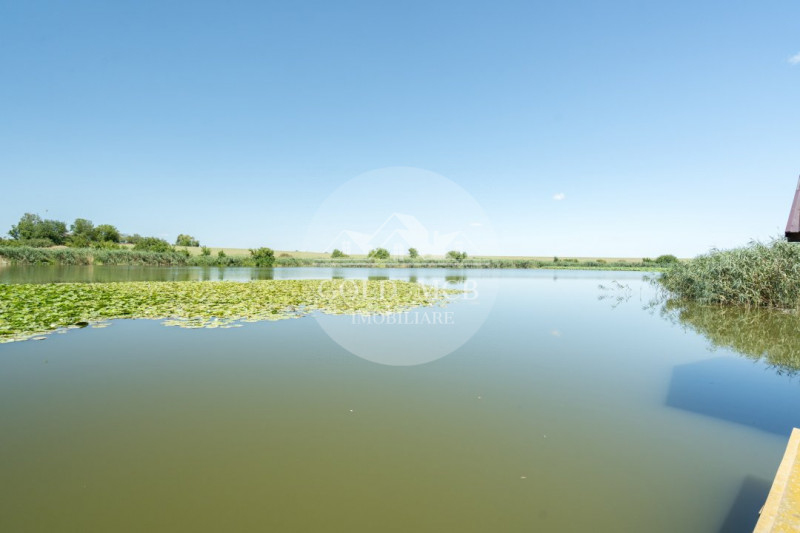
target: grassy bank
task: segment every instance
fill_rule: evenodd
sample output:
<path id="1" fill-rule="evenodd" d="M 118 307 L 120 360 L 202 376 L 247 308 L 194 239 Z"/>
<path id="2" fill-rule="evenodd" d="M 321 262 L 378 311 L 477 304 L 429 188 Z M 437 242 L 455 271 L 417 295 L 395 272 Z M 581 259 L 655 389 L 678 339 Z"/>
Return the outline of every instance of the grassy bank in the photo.
<path id="1" fill-rule="evenodd" d="M 83 327 L 98 321 L 122 318 L 168 319 L 167 325 L 190 327 L 229 327 L 240 321 L 249 322 L 297 317 L 315 311 L 332 314 L 372 314 L 401 312 L 412 308 L 445 303 L 449 295 L 461 292 L 403 281 L 287 280 L 265 280 L 246 283 L 230 282 L 144 282 L 25 284 L 0 285 L 0 342 L 28 339 L 40 334 L 72 327 Z"/>
<path id="2" fill-rule="evenodd" d="M 360 257 L 331 258 L 327 255 L 304 252 L 278 252 L 275 258 L 274 267 L 328 267 L 345 268 L 368 267 L 421 268 L 511 269 L 577 269 L 658 271 L 664 267 L 658 263 L 625 259 L 570 259 L 505 257 L 499 258 L 483 257 L 471 258 L 461 261 L 443 258 L 392 258 L 383 260 Z M 244 250 L 237 250 L 237 254 L 226 254 L 221 257 L 217 254 L 203 255 L 181 250 L 170 252 L 156 252 L 138 251 L 127 248 L 117 249 L 60 248 L 0 247 L 0 262 L 9 264 L 68 265 L 133 265 L 178 266 L 239 267 L 256 266 L 253 258 Z"/>
<path id="3" fill-rule="evenodd" d="M 707 304 L 735 305 L 789 309 L 800 309 L 800 245 L 788 242 L 782 238 L 767 243 L 753 242 L 746 246 L 724 251 L 715 250 L 687 262 L 677 264 L 666 272 L 658 281 L 671 298 Z"/>

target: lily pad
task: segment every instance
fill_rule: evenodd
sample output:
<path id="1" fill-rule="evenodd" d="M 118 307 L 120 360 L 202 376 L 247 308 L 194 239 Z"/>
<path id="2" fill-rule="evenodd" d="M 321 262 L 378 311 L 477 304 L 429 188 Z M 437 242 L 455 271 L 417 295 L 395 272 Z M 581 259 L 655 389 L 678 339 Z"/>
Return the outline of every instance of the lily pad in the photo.
<path id="1" fill-rule="evenodd" d="M 403 312 L 419 306 L 444 305 L 452 295 L 463 291 L 433 287 L 411 282 L 395 280 L 326 280 L 259 280 L 246 283 L 234 282 L 133 282 L 111 283 L 14 284 L 0 285 L 0 343 L 33 338 L 40 334 L 65 328 L 86 327 L 106 327 L 111 319 L 129 318 L 162 319 L 165 325 L 193 328 L 225 328 L 238 326 L 243 322 L 296 318 L 314 312 L 333 314 L 383 314 Z"/>

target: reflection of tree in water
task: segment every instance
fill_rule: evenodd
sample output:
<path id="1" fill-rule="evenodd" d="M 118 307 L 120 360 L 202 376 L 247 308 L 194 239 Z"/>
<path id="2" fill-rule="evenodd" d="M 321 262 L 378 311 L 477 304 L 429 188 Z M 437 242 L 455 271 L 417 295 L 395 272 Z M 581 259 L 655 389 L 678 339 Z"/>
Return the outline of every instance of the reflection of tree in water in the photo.
<path id="1" fill-rule="evenodd" d="M 448 275 L 446 276 L 445 277 L 445 281 L 450 284 L 457 284 L 465 282 L 467 280 L 467 276 L 461 275 Z"/>
<path id="2" fill-rule="evenodd" d="M 780 374 L 796 374 L 800 369 L 800 316 L 795 312 L 789 312 L 771 309 L 705 305 L 668 300 L 661 309 L 661 315 L 705 336 L 711 343 L 714 348 L 728 348 L 755 360 L 760 360 L 771 366 Z"/>

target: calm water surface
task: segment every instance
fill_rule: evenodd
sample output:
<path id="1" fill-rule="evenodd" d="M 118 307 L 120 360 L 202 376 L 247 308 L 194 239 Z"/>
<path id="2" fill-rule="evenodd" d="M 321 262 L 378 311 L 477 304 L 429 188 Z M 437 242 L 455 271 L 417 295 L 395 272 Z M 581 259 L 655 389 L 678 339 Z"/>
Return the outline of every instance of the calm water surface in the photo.
<path id="1" fill-rule="evenodd" d="M 746 357 L 737 333 L 717 332 L 715 317 L 669 313 L 648 305 L 655 294 L 641 273 L 558 271 L 508 271 L 138 268 L 0 268 L 0 282 L 334 278 L 386 278 L 490 286 L 492 296 L 448 306 L 481 322 L 450 355 L 417 366 L 389 366 L 350 353 L 314 317 L 248 325 L 235 329 L 191 330 L 165 327 L 157 321 L 120 320 L 103 329 L 84 328 L 38 341 L 0 344 L 0 531 L 460 531 L 732 532 L 751 531 L 793 426 L 800 425 L 800 385 L 791 368 Z M 793 352 L 793 339 L 773 348 L 774 328 L 745 338 L 763 353 Z M 459 329 L 442 324 L 437 328 L 444 342 Z M 391 338 L 391 350 L 403 350 L 402 339 Z"/>

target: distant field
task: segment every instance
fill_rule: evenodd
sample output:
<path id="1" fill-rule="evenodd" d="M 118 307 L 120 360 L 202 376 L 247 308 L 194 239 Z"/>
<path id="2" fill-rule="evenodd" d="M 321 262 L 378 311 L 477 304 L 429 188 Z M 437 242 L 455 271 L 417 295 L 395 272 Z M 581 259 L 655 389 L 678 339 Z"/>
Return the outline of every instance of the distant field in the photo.
<path id="1" fill-rule="evenodd" d="M 640 263 L 643 257 L 629 257 L 625 258 L 615 257 L 569 256 L 558 256 L 560 260 L 575 260 L 582 262 L 603 260 L 608 263 Z M 275 250 L 275 257 L 294 257 L 300 259 L 329 259 L 331 254 L 322 252 Z M 477 255 L 469 257 L 472 259 L 523 260 L 546 262 L 552 262 L 555 256 L 493 256 Z M 245 248 L 209 247 L 213 256 L 217 255 L 221 249 L 227 256 L 236 257 L 246 257 L 250 255 L 249 249 Z M 193 247 L 175 246 L 175 250 L 187 250 L 190 255 L 196 256 L 201 254 L 201 247 Z M 444 259 L 444 255 L 422 255 L 422 259 Z M 355 260 L 366 259 L 366 255 L 353 254 L 347 257 Z M 121 244 L 125 248 L 133 248 L 131 244 Z M 67 248 L 62 245 L 54 248 Z"/>
<path id="2" fill-rule="evenodd" d="M 577 260 L 581 262 L 590 261 L 596 261 L 600 259 L 609 263 L 638 263 L 642 261 L 642 257 L 632 258 L 602 257 L 589 257 L 557 256 L 562 260 L 566 259 Z M 318 259 L 330 258 L 330 254 L 321 252 L 297 251 L 275 250 L 275 256 L 280 257 L 285 254 L 291 257 L 301 258 Z M 544 262 L 553 260 L 554 256 L 488 256 L 481 255 L 477 256 L 471 256 L 472 259 L 494 259 L 527 260 L 540 261 Z M 213 256 L 217 254 L 220 249 L 228 256 L 249 256 L 249 249 L 237 248 L 223 248 L 209 247 Z M 176 246 L 175 248 L 179 250 L 185 249 L 192 255 L 199 255 L 201 252 L 199 247 L 186 247 Z M 444 255 L 425 255 L 421 258 L 430 259 L 444 259 Z M 353 259 L 365 259 L 366 255 L 354 255 L 348 256 Z"/>
<path id="3" fill-rule="evenodd" d="M 282 254 L 286 254 L 289 256 L 299 258 L 329 258 L 330 254 L 314 252 L 294 251 L 275 250 L 275 256 L 279 258 Z M 249 256 L 250 254 L 249 249 L 237 248 L 231 248 L 209 247 L 212 255 L 217 255 L 220 250 L 229 256 Z M 174 246 L 178 250 L 187 250 L 192 255 L 201 255 L 201 247 L 192 247 Z M 363 256 L 353 256 L 356 257 L 365 257 Z"/>

